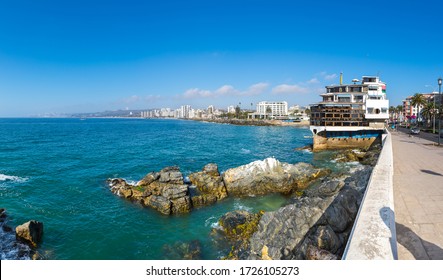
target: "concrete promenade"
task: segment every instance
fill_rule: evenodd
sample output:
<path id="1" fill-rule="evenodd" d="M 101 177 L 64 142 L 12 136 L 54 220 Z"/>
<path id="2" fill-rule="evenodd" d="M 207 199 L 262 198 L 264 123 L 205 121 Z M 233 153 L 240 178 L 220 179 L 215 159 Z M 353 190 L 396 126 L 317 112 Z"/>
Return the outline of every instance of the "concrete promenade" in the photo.
<path id="1" fill-rule="evenodd" d="M 443 147 L 434 146 L 432 142 L 399 132 L 392 132 L 392 141 L 394 161 L 394 204 L 399 260 L 407 260 L 411 259 L 424 260 L 434 259 L 443 260 Z"/>

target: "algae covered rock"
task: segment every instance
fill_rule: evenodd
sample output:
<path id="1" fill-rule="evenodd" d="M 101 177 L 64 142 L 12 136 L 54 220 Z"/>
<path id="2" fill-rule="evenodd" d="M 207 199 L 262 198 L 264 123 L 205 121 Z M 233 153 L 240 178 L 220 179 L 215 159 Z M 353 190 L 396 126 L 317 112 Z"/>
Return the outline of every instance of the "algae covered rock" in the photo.
<path id="1" fill-rule="evenodd" d="M 244 210 L 238 210 L 229 212 L 224 215 L 220 218 L 219 223 L 226 238 L 230 241 L 232 245 L 232 250 L 225 259 L 239 259 L 243 258 L 243 255 L 248 252 L 249 248 L 249 240 L 256 230 L 261 217 L 265 213 L 261 211 L 261 212 L 255 214 Z"/>
<path id="2" fill-rule="evenodd" d="M 177 242 L 173 244 L 167 244 L 163 246 L 163 249 L 165 257 L 170 260 L 198 260 L 202 259 L 201 252 L 202 251 L 201 244 L 199 240 L 193 240 L 189 242 Z"/>
<path id="3" fill-rule="evenodd" d="M 220 175 L 217 164 L 211 163 L 205 166 L 201 172 L 193 173 L 189 175 L 189 179 L 192 184 L 195 185 L 198 190 L 202 195 L 211 196 L 211 199 L 207 199 L 208 201 L 212 201 L 212 197 L 214 197 L 218 200 L 225 199 L 228 195 L 223 179 Z"/>

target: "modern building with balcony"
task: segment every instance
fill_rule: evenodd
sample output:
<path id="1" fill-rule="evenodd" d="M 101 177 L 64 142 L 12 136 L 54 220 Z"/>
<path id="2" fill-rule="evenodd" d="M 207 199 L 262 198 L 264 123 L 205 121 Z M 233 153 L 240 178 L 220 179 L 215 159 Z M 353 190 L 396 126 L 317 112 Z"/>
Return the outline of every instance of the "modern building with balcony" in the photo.
<path id="1" fill-rule="evenodd" d="M 313 149 L 318 150 L 334 148 L 369 147 L 383 132 L 386 120 L 389 118 L 389 101 L 386 97 L 386 84 L 380 80 L 378 76 L 363 76 L 361 82 L 357 79 L 353 79 L 351 84 L 345 84 L 326 86 L 326 92 L 320 95 L 323 100 L 316 104 L 311 105 L 311 115 L 310 128 L 314 137 Z M 342 81 L 342 75 L 339 80 Z"/>
<path id="2" fill-rule="evenodd" d="M 248 117 L 254 119 L 287 119 L 288 117 L 288 103 L 285 101 L 270 102 L 266 101 L 262 101 L 256 104 L 256 112 L 252 113 L 250 113 Z"/>

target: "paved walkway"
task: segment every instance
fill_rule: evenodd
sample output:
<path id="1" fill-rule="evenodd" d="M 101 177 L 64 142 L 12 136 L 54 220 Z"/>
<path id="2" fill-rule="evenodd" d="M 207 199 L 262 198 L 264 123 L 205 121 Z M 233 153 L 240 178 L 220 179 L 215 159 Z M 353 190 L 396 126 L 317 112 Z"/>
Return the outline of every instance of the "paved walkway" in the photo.
<path id="1" fill-rule="evenodd" d="M 394 162 L 394 203 L 398 249 L 398 256 L 399 260 L 418 259 L 436 259 L 443 260 L 443 147 L 434 146 L 432 142 L 399 132 L 392 132 L 392 139 Z"/>

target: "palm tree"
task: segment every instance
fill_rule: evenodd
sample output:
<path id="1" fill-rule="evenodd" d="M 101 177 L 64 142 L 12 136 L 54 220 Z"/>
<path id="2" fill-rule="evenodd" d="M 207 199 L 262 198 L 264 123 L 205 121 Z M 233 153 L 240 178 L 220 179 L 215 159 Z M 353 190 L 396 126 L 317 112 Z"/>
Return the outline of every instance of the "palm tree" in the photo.
<path id="1" fill-rule="evenodd" d="M 433 115 L 434 115 L 434 103 L 428 101 L 424 106 L 421 112 L 421 113 L 425 118 L 428 125 L 429 127 L 429 120 L 431 120 Z"/>
<path id="2" fill-rule="evenodd" d="M 268 116 L 269 119 L 269 115 L 272 114 L 272 110 L 270 106 L 267 106 L 266 108 L 266 112 Z"/>
<path id="3" fill-rule="evenodd" d="M 396 112 L 396 108 L 394 106 L 390 106 L 389 109 L 390 121 L 393 121 L 394 117 L 394 115 Z"/>
<path id="4" fill-rule="evenodd" d="M 426 104 L 426 101 L 423 95 L 419 93 L 416 93 L 411 99 L 411 105 L 415 107 L 416 105 L 417 109 L 417 122 L 418 122 L 420 114 L 420 107 Z"/>
<path id="5" fill-rule="evenodd" d="M 401 114 L 402 116 L 403 114 L 403 107 L 402 105 L 398 105 L 397 107 L 396 105 L 396 112 L 397 116 L 396 114 L 396 119 L 399 120 Z"/>

